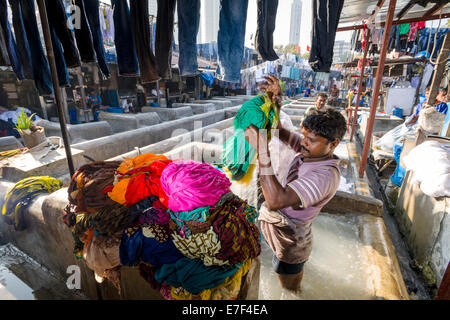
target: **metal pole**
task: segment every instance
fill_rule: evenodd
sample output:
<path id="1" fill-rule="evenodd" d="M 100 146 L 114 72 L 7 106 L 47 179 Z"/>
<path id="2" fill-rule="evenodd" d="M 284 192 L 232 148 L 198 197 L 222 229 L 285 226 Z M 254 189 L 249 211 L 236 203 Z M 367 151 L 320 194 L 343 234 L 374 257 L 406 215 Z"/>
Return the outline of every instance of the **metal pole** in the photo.
<path id="1" fill-rule="evenodd" d="M 364 75 L 366 60 L 367 55 L 369 46 L 369 40 L 370 36 L 372 30 L 368 29 L 367 38 L 365 42 L 364 52 L 361 69 L 360 72 L 360 77 L 358 90 L 355 108 L 352 124 L 352 128 L 351 132 L 350 141 L 352 141 L 354 133 L 356 123 L 357 113 L 361 96 L 361 92 Z"/>
<path id="2" fill-rule="evenodd" d="M 364 175 L 365 169 L 367 162 L 369 150 L 371 142 L 372 134 L 378 102 L 379 95 L 384 69 L 389 39 L 390 34 L 397 0 L 390 0 L 387 18 L 386 19 L 385 31 L 383 37 L 382 47 L 381 49 L 380 56 L 377 68 L 376 76 L 369 116 L 367 129 L 366 130 L 364 142 L 363 151 L 361 158 L 360 168 L 359 173 L 361 179 Z"/>
<path id="3" fill-rule="evenodd" d="M 64 115 L 62 104 L 62 100 L 60 88 L 58 80 L 57 72 L 50 32 L 46 8 L 43 0 L 37 0 L 41 22 L 47 54 L 50 66 L 54 93 L 56 101 L 58 116 L 60 123 L 61 129 L 69 170 L 71 177 L 74 173 L 74 169 L 72 156 Z"/>

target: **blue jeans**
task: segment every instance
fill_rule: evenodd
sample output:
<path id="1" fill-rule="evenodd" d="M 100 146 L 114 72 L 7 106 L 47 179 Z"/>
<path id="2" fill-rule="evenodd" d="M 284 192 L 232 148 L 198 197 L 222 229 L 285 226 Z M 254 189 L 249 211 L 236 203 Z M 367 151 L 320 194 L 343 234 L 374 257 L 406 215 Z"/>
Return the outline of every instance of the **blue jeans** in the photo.
<path id="1" fill-rule="evenodd" d="M 248 4 L 248 0 L 221 0 L 221 6 L 218 37 L 218 47 L 219 63 L 222 74 L 220 76 L 220 80 L 231 82 L 240 82 L 240 72 L 243 60 L 245 33 Z"/>
<path id="2" fill-rule="evenodd" d="M 86 14 L 85 4 L 93 0 L 86 1 L 84 0 L 75 0 L 75 5 L 80 8 L 80 28 L 74 28 L 75 37 L 81 59 L 84 63 L 96 62 L 96 55 L 93 44 L 93 40 L 91 32 L 90 27 Z"/>
<path id="3" fill-rule="evenodd" d="M 113 17 L 114 21 L 115 43 L 119 72 L 119 75 L 129 77 L 134 77 L 139 75 L 139 68 L 133 40 L 133 35 L 131 27 L 130 14 L 129 8 L 126 0 L 112 0 L 111 3 L 114 10 Z"/>
<path id="4" fill-rule="evenodd" d="M 18 52 L 19 59 L 22 65 L 23 70 L 25 79 L 33 79 L 33 72 L 31 62 L 31 53 L 27 38 L 26 37 L 24 22 L 22 17 L 20 1 L 9 0 L 10 5 L 12 12 L 12 19 Z"/>
<path id="5" fill-rule="evenodd" d="M 197 51 L 196 42 L 200 18 L 200 0 L 178 0 L 177 5 L 179 32 L 178 36 L 179 38 L 179 46 L 180 52 L 178 65 L 179 63 L 180 76 L 194 76 L 198 74 Z"/>
<path id="6" fill-rule="evenodd" d="M 55 61 L 58 77 L 58 82 L 61 87 L 70 87 L 70 82 L 68 72 L 66 62 L 64 58 L 64 51 L 61 43 L 54 29 L 50 29 Z"/>
<path id="7" fill-rule="evenodd" d="M 90 29 L 91 31 L 94 48 L 97 56 L 97 60 L 99 68 L 105 77 L 108 78 L 110 77 L 109 67 L 106 61 L 106 57 L 105 50 L 103 42 L 103 36 L 101 30 L 99 16 L 99 0 L 89 0 L 84 2 L 86 15 L 88 20 Z"/>
<path id="8" fill-rule="evenodd" d="M 7 5 L 6 0 L 0 0 L 0 23 L 2 27 L 5 41 L 6 48 L 8 53 L 10 62 L 14 71 L 16 75 L 19 80 L 23 80 L 24 76 L 22 66 L 19 59 L 18 51 L 16 43 L 14 39 L 8 19 L 8 13 L 7 9 L 8 9 Z"/>
<path id="9" fill-rule="evenodd" d="M 37 23 L 36 18 L 34 0 L 13 0 L 9 2 L 15 12 L 13 2 L 17 5 L 20 1 L 20 7 L 23 21 L 27 22 L 24 24 L 26 37 L 30 50 L 33 75 L 36 87 L 40 95 L 48 95 L 53 92 L 53 88 L 51 78 L 49 65 L 42 46 Z"/>

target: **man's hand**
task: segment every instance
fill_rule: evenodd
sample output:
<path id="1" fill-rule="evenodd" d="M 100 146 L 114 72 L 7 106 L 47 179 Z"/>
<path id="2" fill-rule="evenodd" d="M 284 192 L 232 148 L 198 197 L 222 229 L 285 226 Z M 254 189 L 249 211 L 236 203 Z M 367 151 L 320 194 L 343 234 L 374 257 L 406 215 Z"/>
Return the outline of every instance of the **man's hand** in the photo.
<path id="1" fill-rule="evenodd" d="M 282 93 L 279 81 L 275 76 L 271 75 L 267 77 L 265 77 L 266 80 L 267 81 L 260 85 L 259 89 L 264 92 L 268 94 L 269 98 L 274 102 L 278 110 L 277 111 L 279 112 L 281 108 Z"/>

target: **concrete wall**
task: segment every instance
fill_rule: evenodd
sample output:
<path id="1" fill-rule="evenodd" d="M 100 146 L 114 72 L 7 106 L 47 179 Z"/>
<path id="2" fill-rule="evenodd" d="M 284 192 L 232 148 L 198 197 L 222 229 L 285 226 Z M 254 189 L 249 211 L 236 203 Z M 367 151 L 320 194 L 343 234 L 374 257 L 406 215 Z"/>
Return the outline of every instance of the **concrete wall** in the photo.
<path id="1" fill-rule="evenodd" d="M 17 149 L 19 148 L 23 148 L 23 146 L 21 142 L 16 138 L 12 136 L 8 136 L 4 137 L 0 137 L 0 152 Z"/>
<path id="2" fill-rule="evenodd" d="M 419 185 L 411 183 L 413 177 L 413 173 L 408 171 L 405 176 L 403 183 L 400 189 L 395 211 L 395 217 L 417 265 L 421 268 L 424 275 L 430 285 L 436 284 L 438 287 L 441 282 L 449 261 L 450 261 L 450 198 L 437 199 L 426 195 L 421 191 Z"/>
<path id="3" fill-rule="evenodd" d="M 74 145 L 72 147 L 85 151 L 86 155 L 91 157 L 97 161 L 107 159 L 132 151 L 136 147 L 140 148 L 170 138 L 174 136 L 183 134 L 218 122 L 226 119 L 227 116 L 224 110 L 219 110 L 212 112 L 193 116 L 182 119 L 166 122 L 152 126 L 115 134 L 111 136 L 97 139 Z M 237 112 L 238 107 L 235 107 L 236 111 Z"/>
<path id="4" fill-rule="evenodd" d="M 396 127 L 405 121 L 401 118 L 392 115 L 390 116 L 376 116 L 374 122 L 373 133 L 378 132 L 384 131 L 388 131 Z M 360 135 L 361 140 L 364 141 L 367 125 L 368 127 L 368 122 L 369 114 L 362 114 L 362 119 L 360 124 L 359 122 L 359 128 L 358 135 Z"/>
<path id="5" fill-rule="evenodd" d="M 228 96 L 224 97 L 213 97 L 212 100 L 219 101 L 230 101 L 232 104 L 232 106 L 235 106 L 243 104 L 245 100 L 241 98 L 237 97 Z"/>
<path id="6" fill-rule="evenodd" d="M 219 107 L 223 109 L 226 108 L 232 107 L 233 105 L 231 101 L 227 100 L 195 100 L 194 103 L 199 104 L 212 103 Z"/>
<path id="7" fill-rule="evenodd" d="M 157 113 L 149 113 L 127 114 L 113 113 L 101 112 L 99 115 L 99 119 L 108 122 L 112 129 L 113 133 L 118 133 L 141 128 L 161 123 L 161 120 Z"/>
<path id="8" fill-rule="evenodd" d="M 147 113 L 152 112 L 157 113 L 162 121 L 167 121 L 185 118 L 194 115 L 190 106 L 182 106 L 184 107 L 170 108 L 148 107 L 143 107 L 142 110 L 143 113 Z"/>
<path id="9" fill-rule="evenodd" d="M 99 122 L 86 123 L 73 125 L 69 124 L 66 125 L 69 137 L 70 143 L 77 143 L 81 140 L 90 140 L 110 135 L 113 133 L 112 129 L 108 122 L 104 121 L 97 121 Z M 62 137 L 61 128 L 59 123 L 52 122 L 45 120 L 40 120 L 35 123 L 38 125 L 44 127 L 46 136 L 55 136 Z"/>
<path id="10" fill-rule="evenodd" d="M 172 107 L 177 108 L 187 106 L 189 106 L 192 110 L 193 115 L 209 112 L 219 110 L 223 108 L 218 106 L 217 106 L 212 103 L 199 104 L 193 103 L 174 103 L 173 102 Z"/>

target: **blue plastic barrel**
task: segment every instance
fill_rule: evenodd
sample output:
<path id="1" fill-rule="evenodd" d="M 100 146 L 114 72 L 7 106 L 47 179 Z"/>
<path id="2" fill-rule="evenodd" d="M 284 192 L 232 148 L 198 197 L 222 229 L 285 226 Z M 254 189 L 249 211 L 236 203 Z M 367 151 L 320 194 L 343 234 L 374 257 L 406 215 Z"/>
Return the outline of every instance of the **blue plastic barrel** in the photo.
<path id="1" fill-rule="evenodd" d="M 403 109 L 399 108 L 394 108 L 392 114 L 395 116 L 402 118 L 403 116 Z"/>

